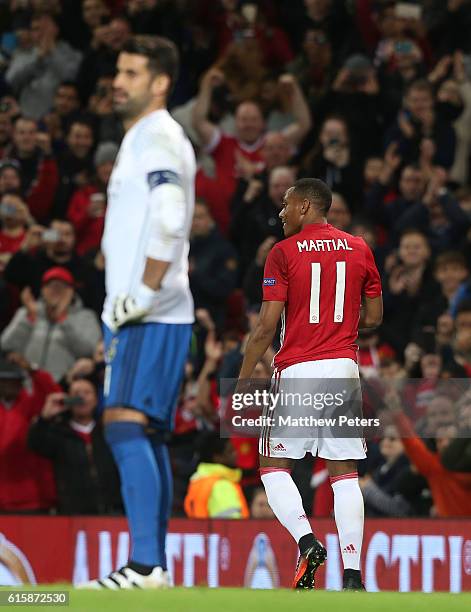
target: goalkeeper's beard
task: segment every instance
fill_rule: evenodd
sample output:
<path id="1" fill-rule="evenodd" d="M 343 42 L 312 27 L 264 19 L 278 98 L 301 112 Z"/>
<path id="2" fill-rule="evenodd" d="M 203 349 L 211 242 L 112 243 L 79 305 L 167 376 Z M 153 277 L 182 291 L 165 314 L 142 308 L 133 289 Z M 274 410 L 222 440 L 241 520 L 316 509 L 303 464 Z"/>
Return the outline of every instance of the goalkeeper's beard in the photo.
<path id="1" fill-rule="evenodd" d="M 123 120 L 132 120 L 141 115 L 150 104 L 153 96 L 149 95 L 139 99 L 132 99 L 127 94 L 124 102 L 117 102 L 113 99 L 113 111 Z"/>

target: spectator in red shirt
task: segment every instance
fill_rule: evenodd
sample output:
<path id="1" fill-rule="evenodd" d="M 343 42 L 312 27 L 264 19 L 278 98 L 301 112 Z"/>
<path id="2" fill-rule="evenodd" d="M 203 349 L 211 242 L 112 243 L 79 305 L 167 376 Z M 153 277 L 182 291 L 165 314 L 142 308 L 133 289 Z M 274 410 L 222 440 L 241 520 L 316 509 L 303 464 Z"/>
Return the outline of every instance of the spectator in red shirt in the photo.
<path id="1" fill-rule="evenodd" d="M 0 359 L 0 512 L 19 512 L 46 511 L 55 504 L 55 489 L 51 464 L 28 449 L 26 441 L 29 427 L 33 418 L 39 414 L 47 395 L 60 389 L 47 372 L 36 370 L 17 354 L 11 357 L 23 367 L 8 361 L 4 358 Z M 31 391 L 26 390 L 23 385 L 25 374 L 24 370 L 28 371 L 32 384 Z"/>
<path id="2" fill-rule="evenodd" d="M 12 254 L 18 251 L 25 237 L 25 229 L 34 222 L 27 206 L 18 195 L 8 194 L 3 196 L 0 203 L 0 274 L 2 273 L 5 266 Z"/>
<path id="3" fill-rule="evenodd" d="M 68 208 L 67 217 L 74 225 L 76 232 L 76 250 L 79 255 L 83 255 L 88 252 L 99 247 L 104 227 L 104 218 L 106 207 L 106 190 L 118 149 L 116 143 L 108 142 L 100 144 L 94 156 L 95 176 L 91 182 L 77 191 L 72 198 Z"/>
<path id="4" fill-rule="evenodd" d="M 210 121 L 208 117 L 213 89 L 223 84 L 225 80 L 224 73 L 214 67 L 204 75 L 193 112 L 193 126 L 197 133 L 205 150 L 213 157 L 215 164 L 215 177 L 209 177 L 200 170 L 197 175 L 196 186 L 197 194 L 208 202 L 212 214 L 223 233 L 227 230 L 229 219 L 229 202 L 235 190 L 237 177 L 244 176 L 248 163 L 252 175 L 254 163 L 260 172 L 263 168 L 263 160 L 262 151 L 264 143 L 265 121 L 259 104 L 254 101 L 243 101 L 237 106 L 235 114 L 235 135 L 231 136 L 223 133 L 219 127 Z M 299 144 L 311 127 L 310 113 L 299 85 L 292 75 L 281 75 L 280 82 L 282 89 L 287 91 L 291 108 L 288 109 L 295 118 L 294 122 L 282 130 L 294 148 Z"/>

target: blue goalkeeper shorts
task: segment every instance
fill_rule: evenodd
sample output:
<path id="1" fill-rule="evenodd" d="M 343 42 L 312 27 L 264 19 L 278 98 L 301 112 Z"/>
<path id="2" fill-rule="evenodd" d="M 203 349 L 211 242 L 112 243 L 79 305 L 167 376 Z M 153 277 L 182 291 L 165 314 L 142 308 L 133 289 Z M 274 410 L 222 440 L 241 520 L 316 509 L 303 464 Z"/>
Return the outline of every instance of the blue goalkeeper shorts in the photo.
<path id="1" fill-rule="evenodd" d="M 192 330 L 191 324 L 144 323 L 125 327 L 115 333 L 104 325 L 104 333 L 106 367 L 104 389 L 104 407 L 126 407 L 138 410 L 146 414 L 153 425 L 164 430 L 172 430 L 174 422 L 175 410 L 184 374 L 184 369 L 188 354 Z"/>

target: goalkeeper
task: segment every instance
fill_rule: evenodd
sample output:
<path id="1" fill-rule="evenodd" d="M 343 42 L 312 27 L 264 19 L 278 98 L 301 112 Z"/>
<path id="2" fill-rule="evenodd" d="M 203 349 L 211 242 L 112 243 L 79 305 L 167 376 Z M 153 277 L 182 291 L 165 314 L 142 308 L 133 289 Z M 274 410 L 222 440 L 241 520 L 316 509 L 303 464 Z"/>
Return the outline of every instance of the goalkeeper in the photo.
<path id="1" fill-rule="evenodd" d="M 157 588 L 171 584 L 166 566 L 165 541 L 171 502 L 172 483 L 168 452 L 164 442 L 164 433 L 172 428 L 175 406 L 190 342 L 193 307 L 188 278 L 188 239 L 193 215 L 195 161 L 192 147 L 181 128 L 172 118 L 165 107 L 176 78 L 178 63 L 177 51 L 173 43 L 160 37 L 136 36 L 124 48 L 118 58 L 114 88 L 114 109 L 121 116 L 126 132 L 110 179 L 104 234 L 102 245 L 106 263 L 106 298 L 102 317 L 105 327 L 105 344 L 106 356 L 104 428 L 105 434 L 119 469 L 132 544 L 129 560 L 126 566 L 86 585 L 93 588 Z"/>

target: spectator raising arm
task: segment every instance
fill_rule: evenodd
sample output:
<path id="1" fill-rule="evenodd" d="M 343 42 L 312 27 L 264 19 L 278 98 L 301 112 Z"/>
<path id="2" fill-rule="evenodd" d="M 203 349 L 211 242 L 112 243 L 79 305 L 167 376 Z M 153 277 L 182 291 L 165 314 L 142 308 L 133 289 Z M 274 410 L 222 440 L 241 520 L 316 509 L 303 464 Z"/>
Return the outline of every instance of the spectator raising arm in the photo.
<path id="1" fill-rule="evenodd" d="M 310 111 L 301 88 L 298 82 L 294 76 L 290 74 L 283 74 L 279 80 L 282 91 L 282 96 L 285 95 L 287 100 L 287 110 L 294 116 L 295 121 L 284 129 L 283 132 L 294 148 L 300 145 L 300 144 L 311 128 L 312 124 Z"/>
<path id="2" fill-rule="evenodd" d="M 224 75 L 218 68 L 211 68 L 203 77 L 201 83 L 199 92 L 193 110 L 192 118 L 193 126 L 199 137 L 204 148 L 209 148 L 214 139 L 218 130 L 218 126 L 211 122 L 208 118 L 211 103 L 211 99 L 214 88 L 220 85 L 224 82 Z"/>

